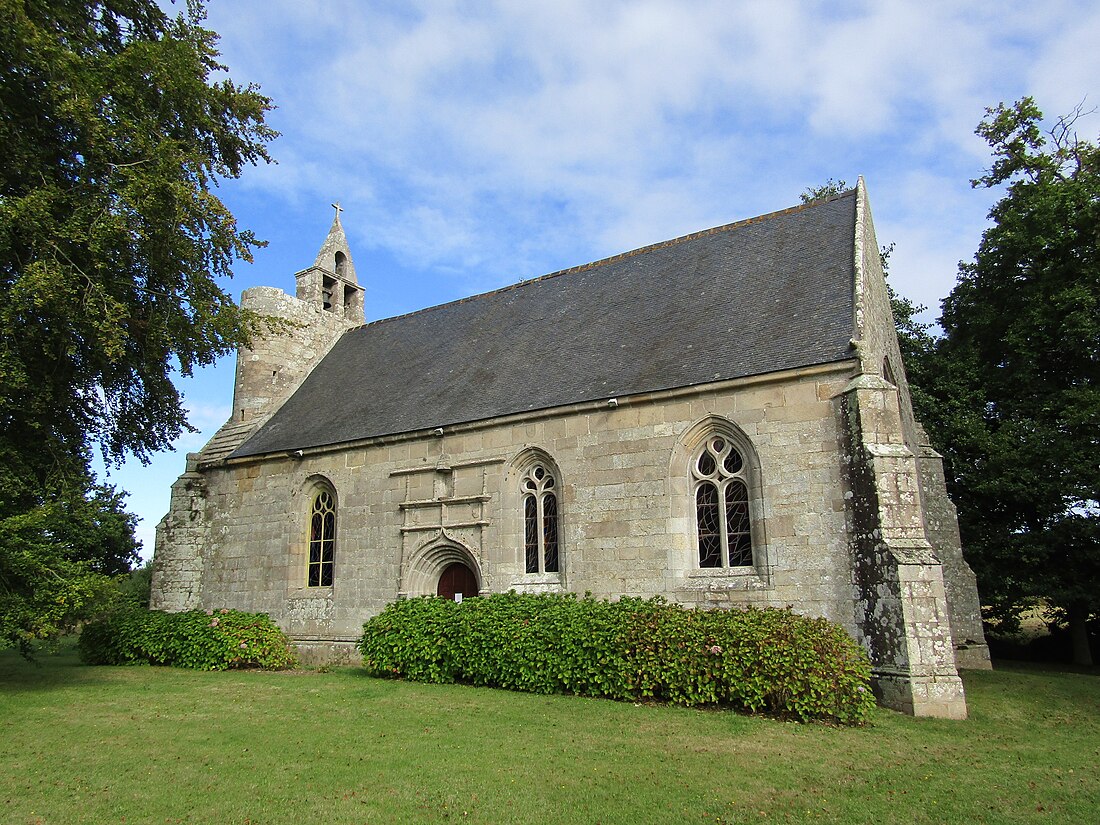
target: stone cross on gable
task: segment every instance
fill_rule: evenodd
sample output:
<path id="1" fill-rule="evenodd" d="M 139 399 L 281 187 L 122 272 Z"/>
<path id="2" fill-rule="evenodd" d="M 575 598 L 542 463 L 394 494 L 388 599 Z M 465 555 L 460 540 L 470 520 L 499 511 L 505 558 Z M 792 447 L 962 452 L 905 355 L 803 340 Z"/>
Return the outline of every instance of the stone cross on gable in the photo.
<path id="1" fill-rule="evenodd" d="M 340 205 L 339 201 L 334 202 L 330 205 L 336 210 L 336 219 L 339 220 L 339 216 L 340 212 L 345 211 Z"/>

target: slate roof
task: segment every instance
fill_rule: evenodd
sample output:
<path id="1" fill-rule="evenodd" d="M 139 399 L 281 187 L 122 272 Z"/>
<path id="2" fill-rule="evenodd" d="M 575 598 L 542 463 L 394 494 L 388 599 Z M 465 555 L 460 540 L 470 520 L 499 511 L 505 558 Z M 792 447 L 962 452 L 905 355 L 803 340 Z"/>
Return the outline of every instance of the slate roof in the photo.
<path id="1" fill-rule="evenodd" d="M 358 327 L 345 333 L 292 397 L 230 457 L 240 457 L 326 445 L 486 419 L 508 414 L 687 386 L 851 359 L 856 192 L 849 192 L 829 200 L 715 228 L 487 293 Z"/>

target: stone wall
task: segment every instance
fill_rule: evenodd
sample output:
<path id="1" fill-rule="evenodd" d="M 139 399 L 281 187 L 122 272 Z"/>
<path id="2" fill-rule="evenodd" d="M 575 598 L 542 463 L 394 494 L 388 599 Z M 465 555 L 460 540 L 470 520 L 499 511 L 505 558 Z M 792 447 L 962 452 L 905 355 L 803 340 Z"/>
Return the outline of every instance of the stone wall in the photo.
<path id="1" fill-rule="evenodd" d="M 202 557 L 210 535 L 207 515 L 206 476 L 198 471 L 199 453 L 188 454 L 185 472 L 172 485 L 169 511 L 156 526 L 154 563 L 152 568 L 150 609 L 177 612 L 199 607 L 202 603 Z"/>
<path id="2" fill-rule="evenodd" d="M 305 660 L 353 660 L 363 622 L 396 599 L 433 593 L 446 566 L 460 561 L 473 571 L 481 592 L 589 592 L 598 597 L 661 596 L 686 605 L 708 607 L 777 606 L 836 621 L 861 640 L 872 656 L 877 694 L 886 705 L 921 715 L 964 717 L 965 700 L 955 667 L 955 648 L 964 664 L 987 662 L 973 578 L 959 550 L 954 513 L 944 491 L 942 469 L 914 420 L 863 182 L 857 195 L 852 354 L 848 361 L 717 383 L 598 401 L 279 455 L 229 460 L 228 456 L 289 397 L 342 333 L 361 320 L 362 293 L 355 280 L 338 218 L 314 267 L 299 274 L 301 301 L 272 288 L 248 290 L 242 305 L 291 322 L 292 334 L 265 336 L 239 355 L 232 418 L 189 464 L 173 490 L 171 510 L 158 527 L 152 605 L 166 609 L 230 607 L 268 613 L 295 639 Z M 747 465 L 753 565 L 728 568 L 700 567 L 691 465 L 710 437 L 736 444 Z M 551 470 L 557 481 L 561 570 L 551 573 L 526 573 L 521 479 L 536 460 Z M 310 510 L 319 490 L 331 492 L 336 504 L 335 576 L 331 586 L 307 587 Z M 344 305 L 323 306 L 329 256 L 347 277 Z"/>
<path id="3" fill-rule="evenodd" d="M 870 654 L 877 697 L 882 704 L 915 715 L 966 718 L 964 689 L 957 673 L 942 568 L 926 536 L 919 492 L 920 477 L 915 456 L 900 437 L 900 412 L 897 388 L 877 376 L 859 376 L 848 387 L 841 402 L 847 442 L 845 460 L 849 523 L 848 532 L 855 574 L 854 601 L 858 637 Z"/>
<path id="4" fill-rule="evenodd" d="M 894 320 L 865 184 L 860 178 L 857 195 L 856 337 L 854 342 L 864 376 L 882 378 L 887 385 L 875 385 L 886 394 L 880 402 L 896 409 L 896 420 L 875 422 L 879 432 L 859 435 L 881 444 L 904 445 L 905 462 L 912 462 L 913 475 L 904 482 L 909 486 L 903 501 L 910 508 L 907 537 L 928 543 L 930 563 L 940 565 L 939 576 L 946 590 L 948 622 L 959 667 L 989 668 L 989 656 L 982 627 L 976 580 L 963 556 L 955 509 L 947 495 L 941 456 L 929 446 L 927 436 L 914 415 L 909 387 L 896 334 Z M 862 455 L 863 447 L 856 445 L 856 455 Z M 880 514 L 890 519 L 890 511 Z"/>
<path id="5" fill-rule="evenodd" d="M 711 385 L 586 404 L 286 455 L 201 463 L 195 455 L 173 492 L 173 506 L 158 535 L 155 605 L 168 609 L 232 607 L 269 613 L 292 637 L 309 661 L 353 658 L 363 622 L 397 598 L 431 594 L 444 567 L 459 560 L 475 571 L 482 593 L 568 591 L 604 597 L 661 595 L 689 606 L 778 606 L 835 620 L 863 642 L 872 655 L 879 697 L 886 705 L 922 715 L 965 716 L 962 688 L 955 671 L 943 575 L 925 532 L 916 460 L 900 435 L 900 398 L 895 387 L 877 376 L 857 375 L 854 361 Z M 702 569 L 698 565 L 695 514 L 688 469 L 695 450 L 711 434 L 735 440 L 751 467 L 751 507 L 755 556 L 752 568 Z M 520 476 L 534 456 L 554 469 L 560 483 L 561 572 L 525 573 Z M 314 496 L 321 487 L 333 491 L 338 512 L 334 584 L 307 588 L 308 522 Z M 956 600 L 955 609 L 976 610 L 976 596 Z"/>
<path id="6" fill-rule="evenodd" d="M 929 539 L 924 497 L 927 492 L 938 494 L 928 483 L 915 420 L 866 191 L 861 178 L 857 189 L 854 347 L 860 362 L 860 372 L 839 399 L 844 438 L 843 462 L 848 499 L 848 534 L 855 581 L 854 594 L 857 636 L 871 654 L 877 698 L 887 706 L 918 715 L 966 718 L 964 689 L 957 673 L 942 563 Z"/>
<path id="7" fill-rule="evenodd" d="M 326 311 L 316 301 L 304 301 L 271 287 L 256 287 L 244 291 L 241 301 L 242 308 L 279 320 L 285 324 L 284 328 L 256 338 L 251 349 L 244 349 L 238 354 L 234 389 L 232 422 L 251 422 L 254 428 L 264 421 L 294 392 L 311 370 L 330 349 L 343 332 L 363 322 L 361 306 L 358 318 Z"/>
<path id="8" fill-rule="evenodd" d="M 208 558 L 217 556 L 218 538 L 211 530 L 211 525 L 218 516 L 217 507 L 225 503 L 208 489 L 208 481 L 218 479 L 218 474 L 205 472 L 206 468 L 217 465 L 261 425 L 291 395 L 344 331 L 362 322 L 361 311 L 358 320 L 323 311 L 318 305 L 300 300 L 272 287 L 256 287 L 242 293 L 241 307 L 282 323 L 268 334 L 257 336 L 251 348 L 238 351 L 232 416 L 199 452 L 188 455 L 185 473 L 173 484 L 170 508 L 156 529 L 151 608 L 178 611 L 204 605 L 205 571 Z"/>
<path id="9" fill-rule="evenodd" d="M 942 565 L 943 577 L 955 651 L 956 664 L 959 668 L 976 669 L 988 669 L 992 668 L 988 646 L 985 640 L 975 575 L 963 555 L 955 506 L 947 495 L 942 458 L 929 444 L 923 429 L 918 427 L 919 462 L 926 535 Z"/>
<path id="10" fill-rule="evenodd" d="M 325 450 L 306 450 L 302 458 L 280 456 L 205 467 L 208 542 L 203 561 L 202 606 L 267 611 L 297 640 L 354 640 L 364 621 L 401 595 L 433 594 L 439 571 L 451 560 L 463 560 L 476 572 L 484 592 L 566 590 L 609 597 L 661 595 L 692 606 L 793 605 L 799 612 L 829 617 L 855 632 L 838 444 L 841 439 L 833 398 L 851 378 L 851 363 L 690 390 L 586 404 L 554 411 L 516 416 L 490 424 L 473 424 Z M 693 504 L 686 470 L 693 445 L 708 432 L 738 432 L 752 447 L 756 558 L 754 568 L 698 569 Z M 519 469 L 532 450 L 550 459 L 560 475 L 561 573 L 527 574 L 524 565 Z M 309 506 L 320 483 L 335 491 L 338 510 L 336 573 L 333 587 L 305 587 Z"/>

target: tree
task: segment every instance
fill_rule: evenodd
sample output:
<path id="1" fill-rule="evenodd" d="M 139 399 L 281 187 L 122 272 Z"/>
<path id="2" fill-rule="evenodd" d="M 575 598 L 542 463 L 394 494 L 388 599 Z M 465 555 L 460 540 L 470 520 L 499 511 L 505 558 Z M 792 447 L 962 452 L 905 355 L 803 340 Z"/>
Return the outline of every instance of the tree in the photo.
<path id="1" fill-rule="evenodd" d="M 815 187 L 809 187 L 800 194 L 800 199 L 802 204 L 808 204 L 827 199 L 847 192 L 850 188 L 844 179 L 833 180 L 830 176 L 825 183 Z"/>
<path id="2" fill-rule="evenodd" d="M 126 549 L 98 552 L 61 533 L 57 519 L 77 524 L 80 500 L 108 517 L 121 502 L 96 487 L 86 468 L 90 448 L 99 447 L 108 463 L 132 454 L 144 460 L 189 428 L 173 374 L 185 375 L 248 342 L 263 320 L 241 310 L 219 284 L 237 260 L 250 260 L 258 239 L 241 228 L 213 191 L 220 180 L 238 177 L 246 165 L 270 161 L 266 145 L 276 134 L 264 122 L 272 103 L 255 88 L 219 78 L 215 34 L 201 27 L 205 16 L 200 0 L 188 0 L 187 12 L 171 19 L 151 0 L 0 0 L 0 222 L 0 523 L 0 599 L 10 600 L 68 577 L 75 584 L 98 563 L 105 573 Z M 26 632 L 35 634 L 34 617 L 28 614 Z M 26 562 L 37 553 L 41 564 Z"/>
<path id="3" fill-rule="evenodd" d="M 943 340 L 937 344 L 938 387 L 932 391 L 945 404 L 933 425 L 948 461 L 965 544 L 986 601 L 993 605 L 995 615 L 1009 620 L 1040 599 L 1060 611 L 1069 624 L 1076 663 L 1091 664 L 1086 623 L 1100 608 L 1100 353 L 1100 150 L 1074 131 L 1081 110 L 1058 120 L 1049 133 L 1041 131 L 1042 114 L 1031 98 L 990 109 L 976 132 L 991 145 L 994 164 L 973 186 L 1005 186 L 1004 195 L 989 213 L 993 223 L 985 232 L 973 262 L 960 265 L 959 283 L 943 303 Z"/>
<path id="4" fill-rule="evenodd" d="M 108 576 L 119 576 L 129 572 L 134 564 L 139 561 L 139 543 L 135 537 L 136 517 L 125 510 L 125 494 L 108 485 L 90 483 L 84 491 L 55 501 L 56 511 L 49 533 L 54 543 L 66 548 L 66 557 L 71 561 L 87 563 L 90 571 Z"/>
<path id="5" fill-rule="evenodd" d="M 119 595 L 115 578 L 128 571 L 138 559 L 138 543 L 134 537 L 135 517 L 124 510 L 124 496 L 110 487 L 88 483 L 88 491 L 81 491 L 74 482 L 64 495 L 55 496 L 28 510 L 0 517 L 0 648 L 15 646 L 28 656 L 36 640 L 54 637 L 113 603 Z"/>

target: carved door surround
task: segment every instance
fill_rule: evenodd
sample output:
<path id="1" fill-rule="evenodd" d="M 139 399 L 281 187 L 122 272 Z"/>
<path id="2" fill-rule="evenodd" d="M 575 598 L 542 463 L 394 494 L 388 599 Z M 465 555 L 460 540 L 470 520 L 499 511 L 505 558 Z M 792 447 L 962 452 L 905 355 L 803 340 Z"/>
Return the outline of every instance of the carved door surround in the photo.
<path id="1" fill-rule="evenodd" d="M 399 597 L 412 597 L 437 594 L 440 578 L 449 567 L 459 563 L 468 569 L 482 592 L 486 592 L 486 578 L 482 563 L 484 556 L 484 530 L 492 524 L 488 514 L 488 505 L 492 498 L 488 491 L 487 476 L 491 469 L 504 463 L 504 459 L 485 459 L 452 463 L 445 454 L 434 463 L 393 470 L 390 475 L 404 480 L 404 499 L 399 506 L 401 513 L 401 552 Z"/>

